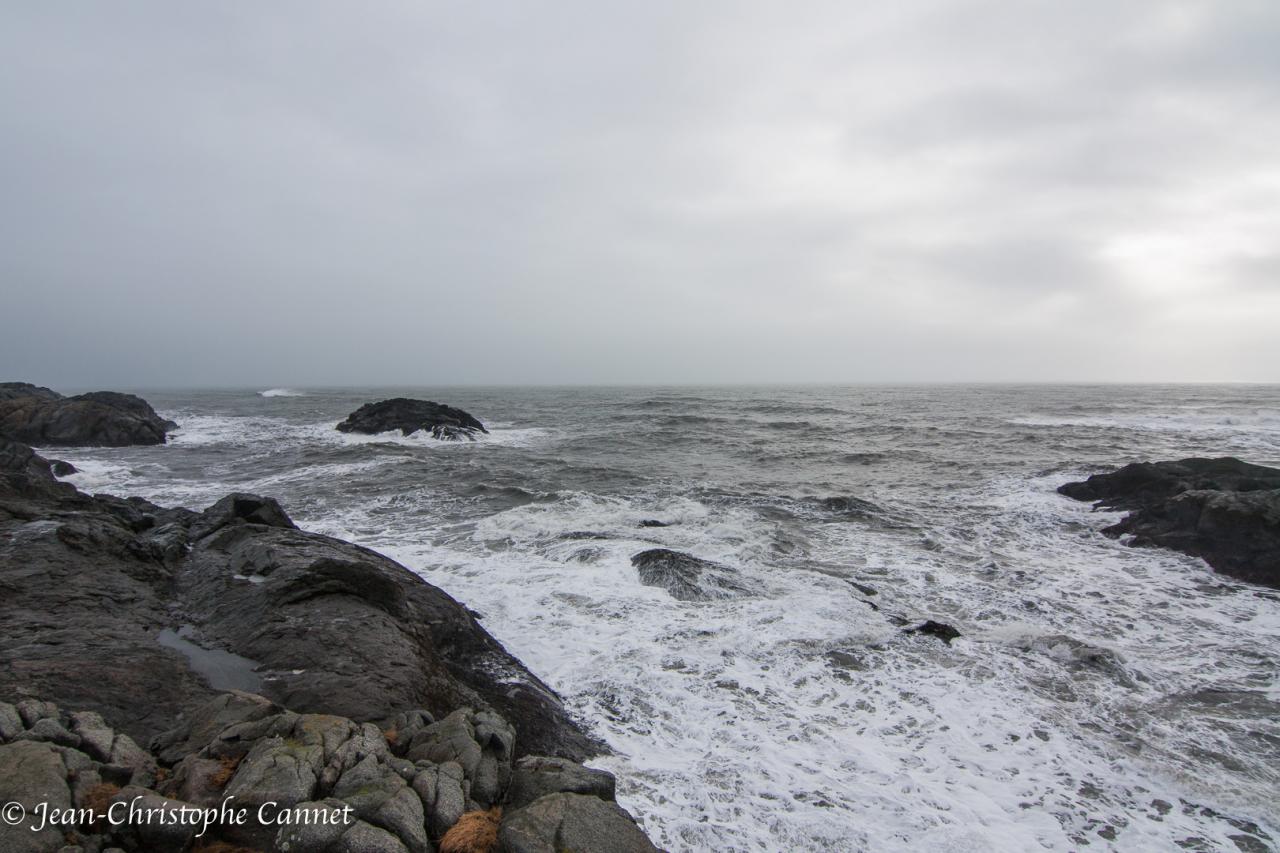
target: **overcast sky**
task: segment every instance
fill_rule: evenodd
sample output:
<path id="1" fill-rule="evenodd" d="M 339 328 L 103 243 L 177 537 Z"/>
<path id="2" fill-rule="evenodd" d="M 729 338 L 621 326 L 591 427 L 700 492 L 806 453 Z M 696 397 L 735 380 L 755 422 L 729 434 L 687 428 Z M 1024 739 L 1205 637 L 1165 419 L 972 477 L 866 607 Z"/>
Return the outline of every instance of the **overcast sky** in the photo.
<path id="1" fill-rule="evenodd" d="M 0 274 L 3 278 L 0 378 L 72 386 L 1028 380 L 1280 380 L 1280 4 L 1277 0 L 912 2 L 342 3 L 4 2 L 0 34 Z"/>

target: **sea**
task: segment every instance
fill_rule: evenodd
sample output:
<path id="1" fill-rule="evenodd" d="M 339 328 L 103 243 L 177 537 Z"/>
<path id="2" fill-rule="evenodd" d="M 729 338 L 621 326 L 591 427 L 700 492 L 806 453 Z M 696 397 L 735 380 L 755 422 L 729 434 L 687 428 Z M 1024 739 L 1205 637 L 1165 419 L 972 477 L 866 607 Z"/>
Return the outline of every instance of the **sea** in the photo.
<path id="1" fill-rule="evenodd" d="M 69 479 L 81 488 L 201 509 L 233 489 L 275 496 L 302 527 L 380 550 L 465 604 L 506 648 L 561 694 L 569 712 L 613 751 L 589 762 L 618 774 L 618 798 L 660 847 L 672 851 L 788 851 L 1275 850 L 1280 838 L 1280 592 L 1214 574 L 1199 558 L 1129 546 L 1098 532 L 1121 517 L 1059 496 L 1057 486 L 1131 461 L 1226 455 L 1280 467 L 1280 387 L 1249 385 L 885 386 L 139 389 L 158 411 L 181 425 L 166 446 L 57 451 L 81 471 Z M 333 426 L 361 404 L 393 396 L 429 399 L 469 410 L 491 430 L 474 442 L 442 442 L 423 435 L 344 435 Z M 747 593 L 726 600 L 682 601 L 639 581 L 631 556 L 661 546 L 731 568 Z M 953 642 L 905 630 L 929 619 L 959 630 Z"/>

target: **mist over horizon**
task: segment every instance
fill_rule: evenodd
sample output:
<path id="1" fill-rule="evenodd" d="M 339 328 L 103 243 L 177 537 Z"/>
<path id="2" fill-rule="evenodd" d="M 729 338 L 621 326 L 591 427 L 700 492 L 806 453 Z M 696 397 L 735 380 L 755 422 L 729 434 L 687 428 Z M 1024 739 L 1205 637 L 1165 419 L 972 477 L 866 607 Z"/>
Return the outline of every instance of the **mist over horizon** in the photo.
<path id="1" fill-rule="evenodd" d="M 7 8 L 0 36 L 8 72 L 0 81 L 0 274 L 6 283 L 1 377 L 63 388 L 988 382 L 1280 382 L 1280 51 L 1280 5 L 1258 2 L 1019 3 L 914 0 L 886 9 L 837 3 L 653 4 L 619 10 L 566 2 L 551 10 L 391 3 L 357 12 L 336 3 L 187 7 L 147 1 L 80 7 L 28 3 Z"/>

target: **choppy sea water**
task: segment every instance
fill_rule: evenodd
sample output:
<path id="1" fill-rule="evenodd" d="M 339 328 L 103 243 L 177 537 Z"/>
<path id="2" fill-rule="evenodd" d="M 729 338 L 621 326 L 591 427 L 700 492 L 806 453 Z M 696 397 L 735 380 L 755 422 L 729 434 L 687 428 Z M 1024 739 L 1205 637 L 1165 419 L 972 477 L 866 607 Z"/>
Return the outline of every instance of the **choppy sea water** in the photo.
<path id="1" fill-rule="evenodd" d="M 1280 833 L 1280 593 L 1214 575 L 1196 558 L 1123 546 L 1096 532 L 1117 517 L 1056 495 L 1058 484 L 1128 461 L 1219 454 L 1280 466 L 1280 388 L 1272 386 L 915 386 L 875 387 L 534 389 L 252 389 L 195 393 L 141 392 L 182 429 L 164 447 L 57 451 L 83 472 L 69 479 L 82 488 L 201 508 L 234 488 L 276 496 L 301 526 L 369 546 L 399 560 L 479 613 L 486 628 L 564 697 L 569 708 L 617 752 L 595 762 L 619 775 L 619 798 L 660 845 L 671 850 L 1060 850 L 1275 849 Z M 424 397 L 468 409 L 493 430 L 473 445 L 413 437 L 343 435 L 332 426 L 359 404 L 393 395 Z M 659 545 L 730 565 L 756 591 L 745 598 L 683 603 L 638 581 L 630 556 Z M 929 617 L 963 632 L 952 645 L 901 630 Z"/>

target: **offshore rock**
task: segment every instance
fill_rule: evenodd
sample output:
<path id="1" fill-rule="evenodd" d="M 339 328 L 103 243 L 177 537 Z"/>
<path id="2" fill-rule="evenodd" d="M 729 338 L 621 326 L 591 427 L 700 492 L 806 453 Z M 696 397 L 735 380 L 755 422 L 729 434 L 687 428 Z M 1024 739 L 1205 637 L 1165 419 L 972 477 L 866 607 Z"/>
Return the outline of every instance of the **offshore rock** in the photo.
<path id="1" fill-rule="evenodd" d="M 434 402 L 405 398 L 395 398 L 366 404 L 350 414 L 347 418 L 336 426 L 338 431 L 374 434 L 397 430 L 407 437 L 419 431 L 427 431 L 439 440 L 474 440 L 476 433 L 488 433 L 481 422 L 463 410 Z"/>
<path id="2" fill-rule="evenodd" d="M 631 559 L 632 565 L 637 568 L 640 582 L 645 585 L 659 587 L 668 591 L 674 599 L 684 601 L 705 601 L 735 597 L 749 593 L 749 588 L 735 577 L 733 570 L 725 566 L 684 553 L 662 548 L 655 548 L 635 554 Z"/>

